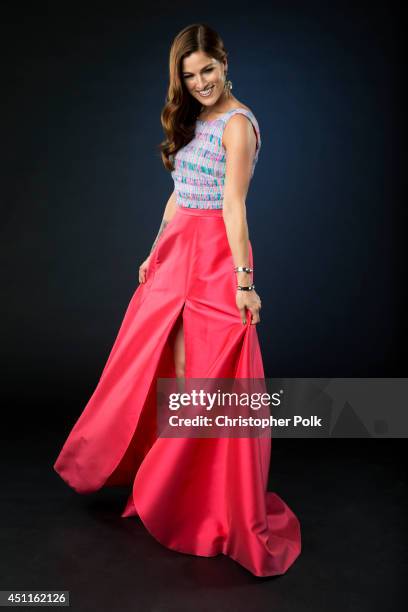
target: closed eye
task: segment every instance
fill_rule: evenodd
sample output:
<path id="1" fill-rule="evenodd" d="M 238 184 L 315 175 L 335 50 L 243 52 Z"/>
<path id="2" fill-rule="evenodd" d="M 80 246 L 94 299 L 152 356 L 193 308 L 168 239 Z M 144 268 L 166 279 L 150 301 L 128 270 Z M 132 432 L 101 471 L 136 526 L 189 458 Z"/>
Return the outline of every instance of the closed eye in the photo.
<path id="1" fill-rule="evenodd" d="M 213 68 L 208 68 L 203 71 L 206 73 L 211 72 L 215 69 Z M 194 75 L 187 74 L 182 76 L 184 76 L 184 78 L 190 78 Z"/>

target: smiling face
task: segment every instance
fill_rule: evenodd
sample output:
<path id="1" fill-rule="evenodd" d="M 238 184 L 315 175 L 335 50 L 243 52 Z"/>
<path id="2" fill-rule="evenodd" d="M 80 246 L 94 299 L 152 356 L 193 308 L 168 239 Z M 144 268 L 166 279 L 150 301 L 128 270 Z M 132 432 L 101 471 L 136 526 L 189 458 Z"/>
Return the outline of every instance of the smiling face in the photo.
<path id="1" fill-rule="evenodd" d="M 207 55 L 201 51 L 197 51 L 184 58 L 182 62 L 182 77 L 189 93 L 195 98 L 204 106 L 209 107 L 214 105 L 218 100 L 220 103 L 224 96 L 224 91 L 225 75 L 227 68 L 227 64 Z"/>

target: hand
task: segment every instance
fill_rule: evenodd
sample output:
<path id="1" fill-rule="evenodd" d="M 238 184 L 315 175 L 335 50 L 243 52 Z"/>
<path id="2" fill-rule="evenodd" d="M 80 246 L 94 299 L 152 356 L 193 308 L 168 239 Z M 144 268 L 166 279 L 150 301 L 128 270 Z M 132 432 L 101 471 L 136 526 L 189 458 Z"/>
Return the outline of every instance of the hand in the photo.
<path id="1" fill-rule="evenodd" d="M 251 324 L 256 324 L 260 321 L 260 317 L 259 312 L 261 308 L 261 301 L 259 296 L 255 290 L 247 291 L 242 291 L 237 289 L 236 296 L 236 304 L 239 310 L 242 322 L 244 325 L 246 322 L 246 308 L 251 312 L 252 316 Z"/>
<path id="2" fill-rule="evenodd" d="M 147 271 L 149 265 L 151 254 L 146 258 L 146 259 L 139 267 L 139 283 L 143 283 L 146 281 Z"/>

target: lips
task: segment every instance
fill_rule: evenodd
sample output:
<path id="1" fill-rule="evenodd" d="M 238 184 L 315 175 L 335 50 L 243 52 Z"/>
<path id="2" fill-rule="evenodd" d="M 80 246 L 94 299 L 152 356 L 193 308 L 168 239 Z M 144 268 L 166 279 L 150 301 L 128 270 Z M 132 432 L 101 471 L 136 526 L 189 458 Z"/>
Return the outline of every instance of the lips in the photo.
<path id="1" fill-rule="evenodd" d="M 214 85 L 209 88 L 210 89 L 200 91 L 198 92 L 200 96 L 205 97 L 209 97 L 211 94 L 214 88 Z"/>

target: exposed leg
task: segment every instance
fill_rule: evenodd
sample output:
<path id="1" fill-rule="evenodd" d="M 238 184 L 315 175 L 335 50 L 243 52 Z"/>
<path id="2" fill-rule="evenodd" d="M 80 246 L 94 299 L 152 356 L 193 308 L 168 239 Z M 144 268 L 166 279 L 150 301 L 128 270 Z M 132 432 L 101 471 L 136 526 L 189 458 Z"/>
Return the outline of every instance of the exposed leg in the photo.
<path id="1" fill-rule="evenodd" d="M 184 391 L 185 364 L 185 355 L 184 332 L 183 318 L 181 313 L 175 325 L 173 332 L 173 343 L 174 359 L 177 382 L 178 387 L 180 392 Z"/>

